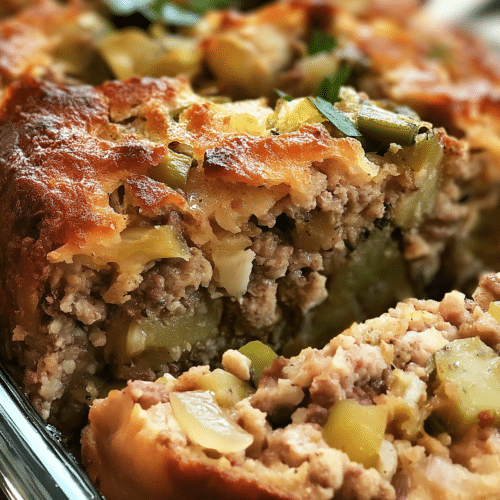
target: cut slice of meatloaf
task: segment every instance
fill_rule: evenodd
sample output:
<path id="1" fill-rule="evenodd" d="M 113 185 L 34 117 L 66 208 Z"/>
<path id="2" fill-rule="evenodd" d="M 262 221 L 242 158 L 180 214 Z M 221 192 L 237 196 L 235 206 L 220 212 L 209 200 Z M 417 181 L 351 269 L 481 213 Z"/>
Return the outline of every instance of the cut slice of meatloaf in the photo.
<path id="1" fill-rule="evenodd" d="M 293 358 L 277 357 L 262 376 L 256 390 L 246 381 L 244 355 L 229 350 L 222 359 L 230 372 L 217 373 L 206 367 L 194 367 L 177 378 L 163 377 L 156 382 L 130 381 L 125 389 L 112 391 L 107 398 L 95 401 L 90 411 L 90 423 L 83 433 L 83 459 L 89 473 L 108 500 L 147 498 L 156 500 L 197 499 L 201 490 L 206 499 L 278 499 L 282 500 L 373 499 L 481 500 L 499 498 L 500 484 L 500 348 L 500 324 L 486 311 L 500 299 L 500 274 L 485 276 L 471 301 L 458 291 L 447 293 L 441 302 L 409 299 L 379 317 L 350 327 L 320 351 L 309 347 Z M 232 388 L 232 401 L 226 394 Z"/>
<path id="2" fill-rule="evenodd" d="M 250 339 L 259 339 L 284 352 L 296 352 L 306 344 L 321 345 L 355 319 L 371 318 L 406 296 L 421 295 L 437 274 L 445 246 L 466 239 L 481 206 L 481 200 L 467 194 L 479 171 L 471 164 L 467 145 L 404 110 L 343 87 L 334 111 L 361 128 L 362 136 L 348 137 L 322 116 L 308 99 L 280 100 L 273 109 L 263 99 L 235 102 L 205 99 L 194 93 L 184 79 L 135 79 L 92 86 L 69 86 L 23 78 L 7 87 L 0 109 L 1 300 L 2 349 L 4 358 L 17 361 L 23 373 L 23 385 L 39 412 L 62 427 L 74 425 L 90 400 L 97 396 L 101 382 L 110 378 L 154 380 L 157 373 L 177 373 L 194 365 L 212 363 L 228 348 L 237 348 Z"/>

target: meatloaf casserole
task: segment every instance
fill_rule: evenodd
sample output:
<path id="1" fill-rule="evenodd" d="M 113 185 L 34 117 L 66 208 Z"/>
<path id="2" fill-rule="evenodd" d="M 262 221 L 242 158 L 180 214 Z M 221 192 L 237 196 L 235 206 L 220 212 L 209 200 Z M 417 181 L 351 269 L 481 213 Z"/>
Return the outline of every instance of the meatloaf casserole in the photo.
<path id="1" fill-rule="evenodd" d="M 356 88 L 367 92 L 374 99 L 388 98 L 395 102 L 409 105 L 425 119 L 439 126 L 445 126 L 452 134 L 466 137 L 476 153 L 496 170 L 496 179 L 500 165 L 500 138 L 499 107 L 500 57 L 476 38 L 456 28 L 444 26 L 435 19 L 429 19 L 419 0 L 322 1 L 294 0 L 269 3 L 250 12 L 238 12 L 233 9 L 210 11 L 194 26 L 177 33 L 154 26 L 147 32 L 132 28 L 112 32 L 103 40 L 101 51 L 118 79 L 134 75 L 159 76 L 173 70 L 190 74 L 198 91 L 209 92 L 215 87 L 219 93 L 228 94 L 234 98 L 270 96 L 276 87 L 296 96 L 313 94 L 323 78 L 332 74 L 345 62 L 353 68 L 349 82 Z"/>
<path id="2" fill-rule="evenodd" d="M 484 500 L 500 499 L 500 325 L 493 315 L 500 319 L 500 275 L 485 275 L 471 301 L 459 292 L 447 293 L 441 302 L 409 299 L 377 318 L 353 326 L 330 341 L 322 350 L 307 348 L 292 358 L 276 357 L 271 363 L 255 350 L 246 356 L 237 351 L 226 351 L 222 361 L 227 371 L 195 366 L 178 378 L 167 376 L 155 382 L 131 381 L 123 391 L 113 390 L 107 398 L 95 401 L 90 411 L 90 424 L 83 432 L 83 458 L 89 472 L 108 500 L 159 499 L 236 499 L 325 500 L 329 499 Z M 262 372 L 256 391 L 250 382 L 253 366 L 263 368 L 263 363 L 269 367 Z"/>
<path id="3" fill-rule="evenodd" d="M 401 299 L 421 293 L 437 274 L 445 246 L 466 236 L 478 213 L 479 200 L 466 194 L 477 176 L 466 144 L 423 122 L 405 108 L 370 99 L 348 87 L 342 88 L 334 110 L 365 135 L 349 138 L 317 111 L 310 99 L 280 100 L 271 108 L 261 99 L 225 103 L 198 96 L 184 79 L 137 79 L 109 82 L 97 87 L 51 83 L 22 77 L 6 88 L 0 110 L 0 141 L 2 297 L 1 310 L 3 356 L 21 366 L 24 387 L 41 415 L 64 426 L 77 423 L 76 416 L 97 393 L 99 381 L 106 377 L 155 379 L 157 373 L 170 372 L 176 374 L 194 364 L 209 364 L 229 348 L 237 348 L 250 339 L 258 339 L 283 352 L 296 352 L 305 345 L 323 344 L 351 320 L 374 316 Z"/>
<path id="4" fill-rule="evenodd" d="M 442 25 L 435 19 L 429 19 L 421 1 L 322 1 L 295 0 L 270 3 L 249 12 L 238 12 L 233 9 L 210 11 L 195 25 L 177 30 L 154 24 L 146 31 L 131 27 L 110 32 L 100 43 L 100 52 L 117 78 L 123 79 L 134 75 L 151 76 L 170 75 L 180 72 L 188 75 L 196 91 L 208 95 L 215 92 L 237 99 L 274 96 L 274 89 L 280 89 L 296 97 L 313 94 L 324 79 L 346 64 L 352 69 L 348 82 L 358 90 L 365 91 L 373 98 L 386 99 L 410 107 L 436 126 L 444 126 L 450 134 L 469 141 L 471 162 L 481 173 L 466 195 L 483 196 L 493 211 L 487 218 L 477 239 L 464 240 L 462 245 L 452 245 L 446 250 L 452 255 L 439 274 L 449 287 L 473 291 L 477 283 L 477 269 L 483 262 L 491 269 L 498 270 L 498 248 L 500 244 L 497 202 L 491 186 L 499 184 L 500 160 L 500 57 L 477 39 L 462 30 Z M 442 287 L 438 287 L 434 298 L 442 298 Z M 454 262 L 462 260 L 459 273 Z"/>

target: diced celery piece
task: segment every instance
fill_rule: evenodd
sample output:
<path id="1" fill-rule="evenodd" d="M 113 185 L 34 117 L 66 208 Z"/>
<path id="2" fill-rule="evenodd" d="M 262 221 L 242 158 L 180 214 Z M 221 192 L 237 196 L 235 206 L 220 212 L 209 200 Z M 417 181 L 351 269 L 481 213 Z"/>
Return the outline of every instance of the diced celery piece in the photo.
<path id="1" fill-rule="evenodd" d="M 500 427 L 500 358 L 495 351 L 482 342 L 479 337 L 454 340 L 434 354 L 436 370 L 436 380 L 439 385 L 436 392 L 445 403 L 437 411 L 441 417 L 451 433 L 460 435 L 472 426 L 480 423 L 480 414 L 489 415 L 492 425 Z"/>
<path id="2" fill-rule="evenodd" d="M 257 385 L 264 371 L 270 367 L 274 359 L 277 358 L 277 354 L 267 345 L 259 341 L 251 341 L 240 348 L 238 351 L 251 360 L 251 367 L 253 374 L 253 380 Z"/>
<path id="3" fill-rule="evenodd" d="M 153 179 L 163 183 L 174 189 L 181 189 L 185 190 L 186 186 L 188 173 L 192 163 L 192 158 L 186 155 L 174 152 L 169 149 L 167 155 L 164 160 L 150 170 L 149 174 Z"/>
<path id="4" fill-rule="evenodd" d="M 213 394 L 209 391 L 189 391 L 185 392 L 170 392 L 170 402 L 174 415 L 180 426 L 187 435 L 191 441 L 203 447 L 216 450 L 221 453 L 236 453 L 244 450 L 253 443 L 253 436 L 235 423 L 229 416 L 225 414 L 215 400 Z"/>
<path id="5" fill-rule="evenodd" d="M 368 238 L 357 246 L 344 265 L 333 276 L 328 285 L 328 298 L 315 308 L 312 320 L 313 331 L 316 337 L 312 339 L 315 345 L 323 345 L 355 321 L 363 321 L 368 317 L 374 317 L 384 312 L 396 302 L 415 295 L 409 284 L 404 261 L 396 241 L 390 237 L 394 228 L 389 225 L 381 229 L 373 229 Z"/>
<path id="6" fill-rule="evenodd" d="M 108 340 L 105 348 L 108 359 L 112 359 L 119 363 L 125 362 L 148 351 L 155 350 L 161 350 L 165 362 L 177 361 L 185 350 L 190 349 L 192 345 L 199 341 L 216 336 L 219 332 L 218 327 L 221 315 L 221 302 L 208 300 L 190 314 L 174 316 L 164 320 L 156 318 L 142 318 L 137 320 L 125 321 L 110 328 L 107 333 Z"/>
<path id="7" fill-rule="evenodd" d="M 357 120 L 357 126 L 362 135 L 376 140 L 386 144 L 394 143 L 406 146 L 413 144 L 416 136 L 421 126 L 421 122 L 415 120 L 407 116 L 398 114 L 384 109 L 372 104 L 363 104 L 358 111 Z"/>
<path id="8" fill-rule="evenodd" d="M 436 135 L 430 138 L 422 141 L 408 148 L 405 148 L 401 153 L 402 163 L 415 171 L 415 179 L 417 190 L 411 193 L 402 196 L 395 207 L 394 214 L 395 221 L 398 226 L 402 228 L 409 229 L 420 222 L 425 214 L 430 213 L 434 207 L 435 201 L 440 185 L 440 163 L 443 156 L 443 149 Z"/>
<path id="9" fill-rule="evenodd" d="M 362 406 L 354 400 L 342 400 L 335 403 L 330 411 L 327 422 L 323 429 L 323 436 L 328 445 L 346 453 L 352 461 L 360 463 L 366 468 L 375 467 L 378 461 L 380 448 L 385 434 L 388 413 L 386 405 Z"/>
<path id="10" fill-rule="evenodd" d="M 331 212 L 321 211 L 313 211 L 308 220 L 297 219 L 292 235 L 295 243 L 298 247 L 308 251 L 315 252 L 324 249 L 331 248 L 332 239 L 338 222 Z"/>

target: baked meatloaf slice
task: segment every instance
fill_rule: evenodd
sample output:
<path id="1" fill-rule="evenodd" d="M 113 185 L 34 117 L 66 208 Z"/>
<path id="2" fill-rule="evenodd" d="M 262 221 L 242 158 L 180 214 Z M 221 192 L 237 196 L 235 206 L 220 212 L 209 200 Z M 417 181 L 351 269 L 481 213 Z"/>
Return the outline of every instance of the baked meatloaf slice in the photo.
<path id="1" fill-rule="evenodd" d="M 237 351 L 228 351 L 222 359 L 228 372 L 195 366 L 177 379 L 167 376 L 155 382 L 130 382 L 126 388 L 94 402 L 90 412 L 90 423 L 83 433 L 83 458 L 89 473 L 108 500 L 146 498 L 155 499 L 198 499 L 200 490 L 206 499 L 278 499 L 282 500 L 373 499 L 483 500 L 499 498 L 500 484 L 500 324 L 487 310 L 495 314 L 500 308 L 500 275 L 487 275 L 481 282 L 472 301 L 459 292 L 448 293 L 441 302 L 409 299 L 379 317 L 354 326 L 330 341 L 322 350 L 307 348 L 293 358 L 277 357 L 263 373 L 255 391 L 248 381 L 250 360 Z"/>
<path id="2" fill-rule="evenodd" d="M 59 84 L 21 78 L 6 89 L 0 109 L 1 312 L 3 358 L 16 361 L 21 368 L 24 388 L 41 414 L 61 427 L 75 425 L 90 399 L 96 398 L 103 378 L 155 379 L 158 373 L 178 373 L 195 364 L 209 364 L 229 348 L 237 348 L 251 339 L 258 339 L 283 352 L 297 352 L 303 345 L 321 345 L 352 321 L 376 315 L 401 299 L 418 294 L 435 278 L 445 245 L 467 237 L 481 203 L 467 192 L 478 172 L 470 163 L 467 145 L 404 110 L 343 87 L 333 111 L 353 125 L 357 122 L 364 136 L 348 137 L 324 117 L 308 99 L 280 100 L 273 109 L 263 99 L 235 102 L 210 100 L 193 93 L 185 79 L 138 79 L 106 83 L 98 87 Z"/>
<path id="3" fill-rule="evenodd" d="M 116 78 L 123 79 L 132 75 L 157 76 L 177 71 L 189 75 L 194 88 L 200 93 L 218 92 L 236 99 L 275 96 L 274 89 L 280 89 L 296 97 L 315 94 L 325 78 L 330 78 L 345 64 L 351 68 L 348 83 L 373 98 L 390 100 L 414 109 L 424 119 L 469 142 L 471 150 L 471 162 L 479 171 L 481 181 L 470 186 L 467 195 L 483 196 L 493 210 L 484 220 L 484 230 L 463 245 L 450 245 L 440 274 L 453 288 L 472 293 L 477 283 L 477 269 L 482 266 L 498 272 L 498 249 L 500 245 L 498 226 L 498 201 L 491 188 L 500 181 L 500 57 L 497 53 L 463 29 L 444 25 L 426 14 L 424 2 L 416 0 L 394 1 L 371 0 L 362 2 L 293 0 L 268 3 L 247 13 L 229 9 L 209 11 L 196 25 L 176 31 L 156 27 L 148 31 L 132 28 L 110 31 L 99 47 Z M 439 290 L 432 298 L 440 299 L 442 295 Z M 459 274 L 455 262 L 462 260 Z"/>

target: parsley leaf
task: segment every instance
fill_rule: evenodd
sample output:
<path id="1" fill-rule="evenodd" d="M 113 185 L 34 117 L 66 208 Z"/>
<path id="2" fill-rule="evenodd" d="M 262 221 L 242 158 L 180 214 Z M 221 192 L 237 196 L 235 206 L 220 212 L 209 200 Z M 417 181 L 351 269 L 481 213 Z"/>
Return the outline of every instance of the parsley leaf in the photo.
<path id="1" fill-rule="evenodd" d="M 316 96 L 318 96 L 331 103 L 337 102 L 340 100 L 339 95 L 340 88 L 345 82 L 348 78 L 350 74 L 351 68 L 347 65 L 343 65 L 336 73 L 335 75 L 324 78 L 316 92 Z"/>
<path id="2" fill-rule="evenodd" d="M 188 0 L 186 7 L 191 10 L 199 14 L 203 14 L 210 10 L 223 9 L 228 7 L 233 4 L 234 4 L 234 0 Z"/>
<path id="3" fill-rule="evenodd" d="M 293 99 L 294 98 L 290 95 L 278 89 L 274 89 L 274 91 L 280 98 L 285 100 L 288 101 L 292 101 Z"/>
<path id="4" fill-rule="evenodd" d="M 311 33 L 309 41 L 308 50 L 309 55 L 314 55 L 323 52 L 328 52 L 335 48 L 337 44 L 336 40 L 332 37 L 323 31 L 318 29 L 313 29 Z"/>
<path id="5" fill-rule="evenodd" d="M 346 115 L 334 108 L 334 104 L 318 96 L 316 97 L 308 97 L 309 101 L 318 109 L 318 111 L 343 133 L 347 136 L 353 137 L 357 137 L 362 135 L 351 120 Z"/>
<path id="6" fill-rule="evenodd" d="M 308 97 L 309 101 L 316 107 L 318 111 L 343 133 L 347 136 L 356 137 L 362 135 L 351 120 L 345 115 L 334 107 L 334 103 L 340 101 L 339 94 L 340 88 L 346 81 L 350 74 L 350 66 L 344 65 L 332 76 L 324 78 L 317 91 L 315 97 Z"/>

